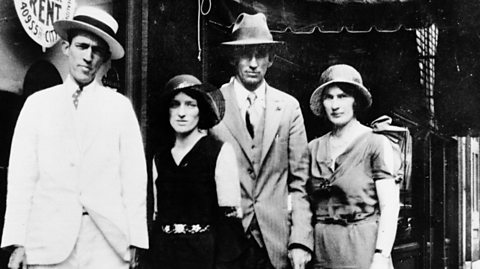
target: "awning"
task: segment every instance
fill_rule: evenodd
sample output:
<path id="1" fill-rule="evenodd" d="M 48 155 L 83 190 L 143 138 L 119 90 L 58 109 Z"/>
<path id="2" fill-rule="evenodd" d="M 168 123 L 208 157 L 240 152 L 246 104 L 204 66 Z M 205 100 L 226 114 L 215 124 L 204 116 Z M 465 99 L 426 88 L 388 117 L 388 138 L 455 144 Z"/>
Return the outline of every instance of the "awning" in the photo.
<path id="1" fill-rule="evenodd" d="M 300 34 L 305 33 L 312 33 L 316 30 L 326 33 L 337 33 L 345 30 L 349 32 L 367 32 L 374 30 L 381 32 L 391 32 L 400 30 L 402 27 L 409 30 L 428 26 L 431 22 L 427 0 L 256 0 L 217 0 L 212 2 L 212 8 L 208 16 L 208 22 L 221 27 L 230 28 L 238 15 L 243 12 L 250 13 L 262 12 L 266 14 L 269 26 L 272 32 L 280 33 L 289 31 Z"/>

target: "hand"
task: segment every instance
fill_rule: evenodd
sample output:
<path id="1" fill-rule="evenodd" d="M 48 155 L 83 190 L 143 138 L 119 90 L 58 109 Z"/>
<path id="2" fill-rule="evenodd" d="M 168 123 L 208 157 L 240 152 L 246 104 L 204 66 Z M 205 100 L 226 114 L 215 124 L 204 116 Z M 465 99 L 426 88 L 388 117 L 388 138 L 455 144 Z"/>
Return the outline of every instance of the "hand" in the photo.
<path id="1" fill-rule="evenodd" d="M 372 264 L 371 263 L 370 269 L 393 269 L 393 265 L 390 257 L 385 257 L 385 256 L 379 253 L 375 253 L 373 257 Z"/>
<path id="2" fill-rule="evenodd" d="M 139 250 L 138 248 L 134 246 L 130 246 L 130 258 L 131 256 L 130 262 L 129 269 L 135 269 L 139 268 L 140 263 L 140 259 Z"/>
<path id="3" fill-rule="evenodd" d="M 220 207 L 222 213 L 225 217 L 230 218 L 234 218 L 241 219 L 243 215 L 242 212 L 242 210 L 240 206 L 236 207 L 232 206 L 233 207 L 229 207 L 225 206 L 226 207 Z"/>
<path id="4" fill-rule="evenodd" d="M 21 246 L 19 246 L 15 248 L 10 256 L 8 267 L 10 269 L 27 269 L 26 256 L 25 252 L 25 248 Z"/>
<path id="5" fill-rule="evenodd" d="M 288 256 L 292 265 L 293 269 L 302 269 L 306 268 L 307 263 L 310 262 L 311 258 L 311 253 L 301 248 L 293 248 L 288 251 Z"/>

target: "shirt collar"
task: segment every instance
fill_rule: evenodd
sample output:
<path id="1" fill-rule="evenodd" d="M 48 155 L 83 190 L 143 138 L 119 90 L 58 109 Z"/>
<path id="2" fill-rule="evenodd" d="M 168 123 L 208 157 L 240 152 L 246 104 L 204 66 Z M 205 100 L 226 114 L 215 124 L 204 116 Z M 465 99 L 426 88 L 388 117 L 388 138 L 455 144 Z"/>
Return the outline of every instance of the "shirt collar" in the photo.
<path id="1" fill-rule="evenodd" d="M 70 76 L 72 75 L 68 75 L 64 83 L 67 87 L 67 91 L 72 94 L 76 91 L 79 87 L 78 83 Z M 82 90 L 82 94 L 85 93 L 91 92 L 97 88 L 99 84 L 97 80 L 95 78 L 92 82 L 87 85 L 84 86 Z"/>
<path id="2" fill-rule="evenodd" d="M 250 91 L 245 88 L 236 78 L 233 78 L 233 85 L 239 106 L 241 108 L 245 106 L 248 106 L 248 103 L 247 98 L 250 93 Z M 265 103 L 266 83 L 264 79 L 259 86 L 253 91 L 256 95 L 257 96 L 256 103 L 262 104 L 262 107 L 265 108 Z"/>

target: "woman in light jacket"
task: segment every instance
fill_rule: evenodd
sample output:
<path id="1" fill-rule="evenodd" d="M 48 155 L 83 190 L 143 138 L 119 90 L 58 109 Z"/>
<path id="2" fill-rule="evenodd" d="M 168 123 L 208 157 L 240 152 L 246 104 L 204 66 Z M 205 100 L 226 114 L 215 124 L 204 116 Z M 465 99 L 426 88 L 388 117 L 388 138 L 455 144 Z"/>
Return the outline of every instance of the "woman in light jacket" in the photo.
<path id="1" fill-rule="evenodd" d="M 332 130 L 323 136 L 314 140 L 309 143 L 311 162 L 310 174 L 311 178 L 309 194 L 312 202 L 312 209 L 314 213 L 315 241 L 313 268 L 337 268 L 382 269 L 393 268 L 390 256 L 395 238 L 399 208 L 399 186 L 394 177 L 393 150 L 388 138 L 380 134 L 373 133 L 372 129 L 360 123 L 356 116 L 371 105 L 372 101 L 370 93 L 364 86 L 360 74 L 350 65 L 339 64 L 331 66 L 321 74 L 321 84 L 313 93 L 310 100 L 310 107 L 315 115 L 325 117 L 332 125 Z"/>

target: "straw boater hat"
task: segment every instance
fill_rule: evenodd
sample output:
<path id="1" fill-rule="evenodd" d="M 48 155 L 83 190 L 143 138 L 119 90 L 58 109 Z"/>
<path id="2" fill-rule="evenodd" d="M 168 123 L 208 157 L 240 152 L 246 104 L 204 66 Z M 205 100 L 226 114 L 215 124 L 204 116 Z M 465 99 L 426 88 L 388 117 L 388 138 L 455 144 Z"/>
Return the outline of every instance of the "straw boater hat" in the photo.
<path id="1" fill-rule="evenodd" d="M 93 33 L 105 41 L 109 46 L 111 54 L 111 59 L 121 59 L 124 55 L 124 50 L 120 43 L 116 40 L 115 36 L 118 29 L 118 23 L 110 14 L 100 9 L 92 7 L 82 6 L 77 9 L 72 20 L 59 20 L 54 23 L 54 28 L 58 35 L 64 40 L 68 40 L 68 32 L 73 29 L 80 30 L 84 30 Z"/>
<path id="2" fill-rule="evenodd" d="M 201 120 L 204 126 L 201 126 L 202 129 L 207 129 L 212 127 L 219 123 L 225 112 L 225 108 L 223 94 L 214 87 L 206 83 L 203 83 L 193 75 L 183 74 L 182 75 L 178 75 L 172 78 L 166 83 L 164 92 L 161 98 L 161 104 L 164 108 L 168 107 L 171 100 L 175 95 L 181 92 L 190 91 L 196 92 L 201 99 L 196 101 L 203 102 L 206 110 L 205 113 L 201 112 L 206 118 Z"/>
<path id="3" fill-rule="evenodd" d="M 272 45 L 284 43 L 279 41 L 274 41 L 267 24 L 265 15 L 262 13 L 258 13 L 254 15 L 247 14 L 245 13 L 241 13 L 236 20 L 232 31 L 233 41 L 223 42 L 222 45 L 233 46 L 238 45 L 242 46 L 247 45 L 253 45 L 270 44 Z"/>
<path id="4" fill-rule="evenodd" d="M 336 84 L 346 84 L 353 85 L 358 92 L 360 97 L 363 98 L 363 102 L 358 103 L 365 105 L 360 109 L 365 109 L 369 107 L 372 103 L 372 98 L 370 93 L 366 87 L 363 84 L 362 78 L 360 74 L 356 69 L 349 65 L 343 64 L 338 64 L 329 67 L 321 74 L 320 81 L 320 85 L 312 94 L 310 100 L 310 107 L 313 113 L 318 116 L 321 116 L 323 112 L 323 103 L 321 99 L 324 91 L 329 85 Z"/>

